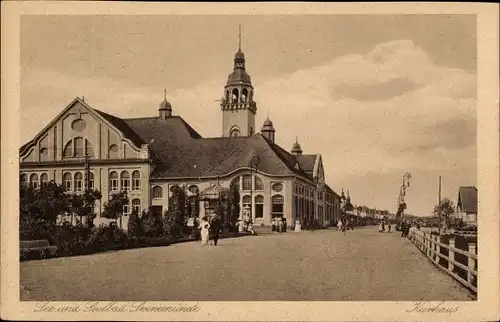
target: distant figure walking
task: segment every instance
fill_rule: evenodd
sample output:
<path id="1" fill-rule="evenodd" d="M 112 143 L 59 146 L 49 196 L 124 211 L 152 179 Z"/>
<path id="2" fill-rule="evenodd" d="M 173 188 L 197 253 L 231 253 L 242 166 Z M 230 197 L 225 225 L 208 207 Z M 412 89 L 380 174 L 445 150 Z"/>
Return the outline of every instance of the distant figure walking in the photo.
<path id="1" fill-rule="evenodd" d="M 295 226 L 294 231 L 296 232 L 300 232 L 301 230 L 301 225 L 299 220 L 297 219 L 295 222 Z"/>
<path id="2" fill-rule="evenodd" d="M 402 232 L 401 237 L 405 237 L 407 224 L 406 221 L 403 221 L 401 224 L 401 230 Z"/>
<path id="3" fill-rule="evenodd" d="M 209 233 L 210 225 L 206 217 L 203 217 L 201 222 L 199 226 L 198 227 L 201 231 L 201 245 L 204 246 L 208 244 L 209 237 Z"/>
<path id="4" fill-rule="evenodd" d="M 392 232 L 391 231 L 391 224 L 392 223 L 388 222 L 388 233 Z"/>
<path id="5" fill-rule="evenodd" d="M 339 218 L 337 225 L 338 231 L 341 231 L 342 229 L 342 225 L 343 227 L 342 222 Z"/>
<path id="6" fill-rule="evenodd" d="M 217 246 L 218 241 L 220 237 L 220 222 L 217 218 L 213 220 L 211 225 L 210 226 L 210 235 L 211 235 L 214 242 L 214 245 Z"/>
<path id="7" fill-rule="evenodd" d="M 382 233 L 384 228 L 383 227 L 383 222 L 381 221 L 379 225 L 378 232 Z"/>

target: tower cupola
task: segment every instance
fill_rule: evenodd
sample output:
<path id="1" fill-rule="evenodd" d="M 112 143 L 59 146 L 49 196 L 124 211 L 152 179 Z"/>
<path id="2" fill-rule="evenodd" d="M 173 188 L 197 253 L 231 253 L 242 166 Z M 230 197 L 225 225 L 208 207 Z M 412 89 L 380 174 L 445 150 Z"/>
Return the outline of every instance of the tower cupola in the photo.
<path id="1" fill-rule="evenodd" d="M 261 134 L 267 139 L 274 143 L 275 141 L 275 130 L 272 121 L 267 117 L 261 129 Z"/>
<path id="2" fill-rule="evenodd" d="M 302 155 L 303 152 L 299 143 L 298 142 L 297 137 L 296 140 L 294 144 L 293 145 L 291 152 L 292 154 L 298 156 L 298 155 Z"/>
<path id="3" fill-rule="evenodd" d="M 221 100 L 221 107 L 223 118 L 223 123 L 222 136 L 226 137 L 245 136 L 252 136 L 255 132 L 255 117 L 257 109 L 257 105 L 253 98 L 254 96 L 254 88 L 253 88 L 250 75 L 246 71 L 246 60 L 241 48 L 241 25 L 240 25 L 238 41 L 239 40 L 238 50 L 234 57 L 234 63 L 233 70 L 228 76 L 226 84 L 224 87 L 224 94 Z"/>
<path id="4" fill-rule="evenodd" d="M 165 120 L 170 117 L 172 116 L 172 107 L 171 103 L 167 100 L 166 93 L 166 89 L 164 92 L 164 100 L 159 106 L 159 117 L 161 120 Z"/>

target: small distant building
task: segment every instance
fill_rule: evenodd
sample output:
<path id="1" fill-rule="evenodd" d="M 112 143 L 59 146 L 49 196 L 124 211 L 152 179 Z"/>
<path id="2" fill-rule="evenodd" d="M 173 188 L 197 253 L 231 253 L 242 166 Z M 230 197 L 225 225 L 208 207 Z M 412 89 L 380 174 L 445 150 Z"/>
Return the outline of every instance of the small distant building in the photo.
<path id="1" fill-rule="evenodd" d="M 465 223 L 477 225 L 477 188 L 473 186 L 465 186 L 459 188 L 457 204 L 456 209 L 456 218 L 463 220 Z"/>

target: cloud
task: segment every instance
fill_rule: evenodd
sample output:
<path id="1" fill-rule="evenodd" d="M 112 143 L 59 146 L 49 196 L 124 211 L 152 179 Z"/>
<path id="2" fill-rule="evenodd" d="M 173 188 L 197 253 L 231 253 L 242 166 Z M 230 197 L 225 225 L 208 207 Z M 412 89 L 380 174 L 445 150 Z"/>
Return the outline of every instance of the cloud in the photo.
<path id="1" fill-rule="evenodd" d="M 297 137 L 305 153 L 322 153 L 327 178 L 334 189 L 340 190 L 340 184 L 363 182 L 359 178 L 379 175 L 396 176 L 407 171 L 439 171 L 452 169 L 463 172 L 464 184 L 475 184 L 476 75 L 470 72 L 436 65 L 425 51 L 407 39 L 380 44 L 364 55 L 348 55 L 333 59 L 329 63 L 295 72 L 286 76 L 261 83 L 254 76 L 255 96 L 258 106 L 255 128 L 260 129 L 268 111 L 276 129 L 276 141 L 289 151 Z M 157 115 L 157 108 L 164 96 L 161 84 L 154 88 L 132 86 L 122 79 L 100 78 L 79 78 L 69 75 L 31 68 L 22 70 L 22 124 L 27 124 L 21 138 L 28 140 L 76 96 L 84 95 L 91 106 L 124 117 Z M 222 96 L 228 70 L 208 79 L 197 87 L 177 90 L 167 94 L 175 113 L 180 115 L 205 137 L 221 135 L 221 111 L 217 101 Z M 359 185 L 350 189 L 353 197 L 368 198 Z M 378 199 L 383 201 L 382 191 L 377 191 Z M 252 66 L 247 66 L 248 72 L 252 75 Z"/>

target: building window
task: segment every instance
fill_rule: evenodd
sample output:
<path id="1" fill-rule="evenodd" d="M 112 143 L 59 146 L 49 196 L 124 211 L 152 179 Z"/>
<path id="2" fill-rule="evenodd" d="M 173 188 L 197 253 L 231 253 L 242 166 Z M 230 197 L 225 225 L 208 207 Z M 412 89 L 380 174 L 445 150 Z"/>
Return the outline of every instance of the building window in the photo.
<path id="1" fill-rule="evenodd" d="M 23 173 L 22 175 L 21 173 L 21 184 L 25 185 L 28 181 L 28 177 L 27 174 Z"/>
<path id="2" fill-rule="evenodd" d="M 259 195 L 255 197 L 255 217 L 258 218 L 263 218 L 263 215 L 264 197 L 260 195 Z"/>
<path id="3" fill-rule="evenodd" d="M 131 209 L 129 204 L 125 204 L 123 207 L 123 214 L 126 215 L 130 214 L 130 209 Z"/>
<path id="4" fill-rule="evenodd" d="M 109 187 L 110 191 L 118 191 L 118 176 L 117 172 L 114 171 L 110 173 L 109 178 L 110 182 Z"/>
<path id="5" fill-rule="evenodd" d="M 279 195 L 276 195 L 272 197 L 272 217 L 282 217 L 283 215 L 284 204 L 284 200 L 283 196 Z"/>
<path id="6" fill-rule="evenodd" d="M 94 190 L 94 175 L 91 171 L 89 174 L 88 185 L 88 189 L 90 190 Z"/>
<path id="7" fill-rule="evenodd" d="M 46 173 L 42 173 L 40 177 L 41 183 L 43 185 L 48 183 L 48 175 Z"/>
<path id="8" fill-rule="evenodd" d="M 64 185 L 64 189 L 65 187 L 66 191 L 71 191 L 72 189 L 72 177 L 70 173 L 65 173 L 63 177 Z"/>
<path id="9" fill-rule="evenodd" d="M 200 191 L 199 190 L 198 186 L 194 185 L 190 185 L 188 188 L 188 191 L 192 193 L 192 194 L 196 194 Z"/>
<path id="10" fill-rule="evenodd" d="M 240 190 L 240 177 L 237 177 L 235 178 L 231 181 L 230 186 L 236 186 L 238 191 Z"/>
<path id="11" fill-rule="evenodd" d="M 124 191 L 130 191 L 130 175 L 127 171 L 123 171 L 121 174 L 121 190 Z"/>
<path id="12" fill-rule="evenodd" d="M 85 147 L 85 151 L 86 155 L 90 156 L 94 156 L 93 146 L 92 146 L 91 142 L 87 139 L 85 140 L 86 144 Z"/>
<path id="13" fill-rule="evenodd" d="M 141 183 L 140 176 L 140 172 L 136 170 L 132 174 L 132 190 L 140 190 Z"/>
<path id="14" fill-rule="evenodd" d="M 132 202 L 132 211 L 137 213 L 140 214 L 141 212 L 141 203 L 140 199 L 133 199 Z"/>
<path id="15" fill-rule="evenodd" d="M 48 149 L 46 148 L 42 148 L 40 151 L 40 161 L 48 161 Z"/>
<path id="16" fill-rule="evenodd" d="M 159 199 L 163 198 L 163 191 L 162 187 L 158 186 L 154 186 L 156 187 L 153 187 L 153 198 L 155 199 Z"/>
<path id="17" fill-rule="evenodd" d="M 34 189 L 35 187 L 35 189 L 39 187 L 39 179 L 37 174 L 32 174 L 30 177 L 30 184 Z"/>
<path id="18" fill-rule="evenodd" d="M 249 196 L 243 196 L 242 200 L 243 208 L 248 208 L 250 212 L 251 215 L 251 208 L 252 206 L 251 201 L 251 197 Z"/>
<path id="19" fill-rule="evenodd" d="M 256 177 L 255 178 L 255 190 L 259 191 L 260 190 L 264 190 L 264 186 L 262 180 L 260 178 Z"/>
<path id="20" fill-rule="evenodd" d="M 252 188 L 252 177 L 249 175 L 244 175 L 243 177 L 243 181 L 242 186 L 243 184 L 243 190 L 246 191 L 250 191 Z"/>
<path id="21" fill-rule="evenodd" d="M 277 183 L 273 185 L 272 189 L 277 192 L 281 192 L 283 189 L 283 185 L 281 183 Z"/>
<path id="22" fill-rule="evenodd" d="M 118 152 L 119 150 L 117 145 L 113 144 L 109 147 L 109 158 L 113 158 L 114 159 L 118 158 Z"/>
<path id="23" fill-rule="evenodd" d="M 84 144 L 83 138 L 79 137 L 76 137 L 74 140 L 74 155 L 77 157 L 83 157 L 84 155 L 84 149 L 83 142 Z"/>
<path id="24" fill-rule="evenodd" d="M 74 175 L 74 188 L 75 192 L 81 192 L 83 189 L 83 177 L 82 173 L 78 172 Z"/>
<path id="25" fill-rule="evenodd" d="M 71 141 L 69 141 L 66 145 L 64 149 L 64 157 L 73 157 L 73 142 Z"/>

